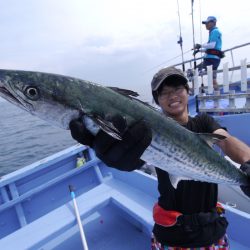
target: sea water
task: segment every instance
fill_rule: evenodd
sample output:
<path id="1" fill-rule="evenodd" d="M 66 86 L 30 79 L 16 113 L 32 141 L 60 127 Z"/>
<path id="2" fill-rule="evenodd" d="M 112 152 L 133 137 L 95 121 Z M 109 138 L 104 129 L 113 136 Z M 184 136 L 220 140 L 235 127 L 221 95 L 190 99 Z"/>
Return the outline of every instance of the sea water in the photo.
<path id="1" fill-rule="evenodd" d="M 34 162 L 77 143 L 73 140 L 70 134 L 70 131 L 61 129 L 57 127 L 54 127 L 27 112 L 0 98 L 0 176 L 14 171 Z"/>

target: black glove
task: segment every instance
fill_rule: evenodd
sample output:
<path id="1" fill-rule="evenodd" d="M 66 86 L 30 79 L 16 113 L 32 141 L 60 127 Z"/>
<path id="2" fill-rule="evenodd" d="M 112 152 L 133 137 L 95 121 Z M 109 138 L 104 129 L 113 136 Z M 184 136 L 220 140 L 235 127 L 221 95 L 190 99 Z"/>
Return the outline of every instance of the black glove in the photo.
<path id="1" fill-rule="evenodd" d="M 247 174 L 249 181 L 249 185 L 245 186 L 241 186 L 241 189 L 244 193 L 246 195 L 249 197 L 250 197 L 250 160 L 246 162 L 247 163 L 242 164 L 240 168 L 243 172 Z"/>
<path id="2" fill-rule="evenodd" d="M 95 136 L 90 133 L 88 129 L 84 126 L 82 119 L 78 118 L 80 119 L 76 119 L 72 120 L 69 124 L 69 127 L 71 132 L 71 136 L 77 141 L 82 144 L 85 145 L 92 147 L 93 147 L 93 143 Z"/>
<path id="3" fill-rule="evenodd" d="M 194 56 L 201 50 L 198 49 L 196 50 L 194 50 L 193 55 Z"/>
<path id="4" fill-rule="evenodd" d="M 145 150 L 150 144 L 152 139 L 152 134 L 151 130 L 144 121 L 140 121 L 134 124 L 130 127 L 126 127 L 126 121 L 121 115 L 117 115 L 107 119 L 122 133 L 122 140 L 118 140 L 112 137 L 105 132 L 100 130 L 96 136 L 93 136 L 86 128 L 83 123 L 79 120 L 72 120 L 69 125 L 71 132 L 72 137 L 79 142 L 85 145 L 88 145 L 94 149 L 98 158 L 102 160 L 106 165 L 125 171 L 132 171 L 141 167 L 144 163 L 144 161 L 140 159 L 141 156 Z"/>
<path id="5" fill-rule="evenodd" d="M 201 44 L 195 44 L 194 50 L 199 50 L 201 48 Z"/>

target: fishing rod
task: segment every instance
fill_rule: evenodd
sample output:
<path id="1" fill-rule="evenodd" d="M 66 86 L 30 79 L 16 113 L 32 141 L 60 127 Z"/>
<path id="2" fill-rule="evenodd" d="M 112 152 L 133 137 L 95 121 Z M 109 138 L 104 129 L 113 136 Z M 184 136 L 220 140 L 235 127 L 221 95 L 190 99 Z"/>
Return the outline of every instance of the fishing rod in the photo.
<path id="1" fill-rule="evenodd" d="M 177 59 L 177 58 L 182 56 L 182 54 L 176 56 L 172 58 L 171 58 L 168 60 L 161 63 L 157 65 L 152 67 L 152 68 L 149 69 L 142 73 L 146 73 L 159 67 L 169 62 L 175 60 L 173 59 Z M 188 50 L 184 52 L 183 51 L 183 55 L 184 55 L 190 52 L 191 51 L 193 50 L 191 49 Z M 179 64 L 177 65 L 179 65 L 183 64 L 181 63 Z M 185 65 L 185 62 L 182 63 Z"/>
<path id="2" fill-rule="evenodd" d="M 79 212 L 75 197 L 74 187 L 71 185 L 69 185 L 69 188 L 71 196 L 74 206 L 75 213 L 77 221 L 79 228 L 81 239 L 83 247 L 84 250 L 88 250 L 88 247 L 85 235 L 83 229 L 83 227 L 81 221 Z"/>
<path id="3" fill-rule="evenodd" d="M 181 28 L 180 14 L 179 9 L 179 4 L 178 0 L 177 1 L 178 14 L 179 24 L 179 32 L 180 30 L 179 40 L 177 42 L 180 46 L 181 50 L 182 62 L 182 68 L 185 73 L 184 55 L 183 52 L 183 42 Z"/>
<path id="4" fill-rule="evenodd" d="M 193 40 L 193 48 L 195 48 L 195 38 L 194 25 L 194 21 L 193 8 L 194 0 L 191 0 L 191 10 L 192 22 L 192 26 Z M 195 53 L 193 54 L 194 60 L 194 69 L 196 69 L 196 64 Z"/>
<path id="5" fill-rule="evenodd" d="M 199 19 L 200 23 L 200 43 L 203 44 L 202 37 L 202 25 L 201 12 L 201 8 L 202 10 L 201 5 L 201 0 L 199 0 L 199 15 L 200 21 Z M 204 88 L 204 81 L 203 74 L 201 74 L 201 93 L 205 93 Z M 203 52 L 204 51 L 200 50 L 200 56 L 204 57 L 203 56 Z"/>

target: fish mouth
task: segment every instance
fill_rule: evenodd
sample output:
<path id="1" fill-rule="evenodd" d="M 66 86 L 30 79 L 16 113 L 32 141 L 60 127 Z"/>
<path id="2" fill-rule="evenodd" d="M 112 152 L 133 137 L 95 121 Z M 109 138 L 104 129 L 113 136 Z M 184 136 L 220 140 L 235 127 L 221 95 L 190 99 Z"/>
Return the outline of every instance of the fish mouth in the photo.
<path id="1" fill-rule="evenodd" d="M 0 85 L 0 96 L 12 103 L 26 110 L 26 109 L 21 101 L 14 96 L 6 87 Z"/>

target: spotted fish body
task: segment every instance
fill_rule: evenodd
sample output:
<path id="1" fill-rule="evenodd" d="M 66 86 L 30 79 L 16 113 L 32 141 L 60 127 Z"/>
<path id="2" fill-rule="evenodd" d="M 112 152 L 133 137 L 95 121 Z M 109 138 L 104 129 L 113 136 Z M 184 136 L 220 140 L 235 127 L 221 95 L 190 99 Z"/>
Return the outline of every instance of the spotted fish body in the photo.
<path id="1" fill-rule="evenodd" d="M 210 139 L 214 136 L 208 135 L 200 135 L 192 132 L 183 127 L 172 119 L 167 117 L 150 106 L 133 97 L 137 94 L 131 91 L 116 88 L 106 87 L 86 81 L 70 77 L 45 73 L 24 71 L 0 70 L 0 95 L 4 98 L 23 109 L 57 126 L 67 129 L 70 121 L 75 118 L 86 116 L 85 123 L 89 120 L 93 122 L 94 127 L 98 126 L 112 136 L 118 139 L 122 139 L 122 137 L 113 125 L 105 119 L 107 114 L 119 114 L 126 118 L 128 126 L 140 120 L 144 120 L 152 129 L 153 137 L 152 141 L 150 145 L 143 154 L 141 158 L 148 163 L 166 171 L 170 174 L 173 185 L 176 186 L 180 177 L 183 179 L 187 179 L 232 185 L 245 185 L 247 182 L 247 176 L 222 157 L 209 146 L 204 139 L 206 137 Z"/>

